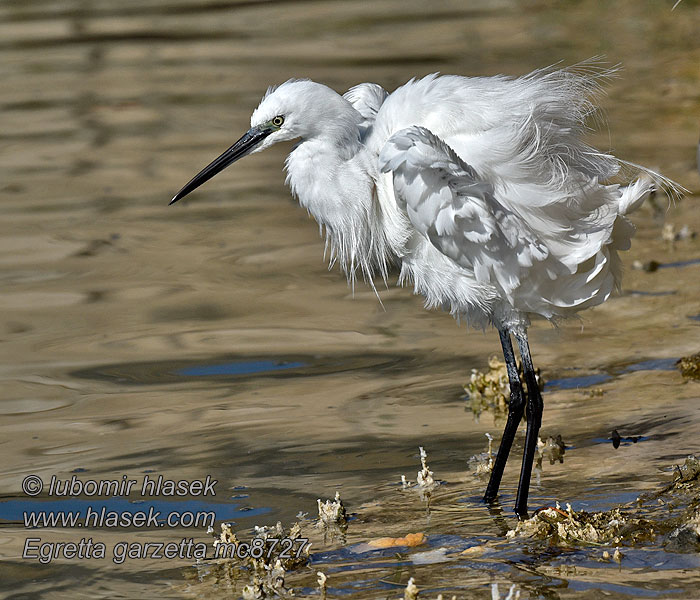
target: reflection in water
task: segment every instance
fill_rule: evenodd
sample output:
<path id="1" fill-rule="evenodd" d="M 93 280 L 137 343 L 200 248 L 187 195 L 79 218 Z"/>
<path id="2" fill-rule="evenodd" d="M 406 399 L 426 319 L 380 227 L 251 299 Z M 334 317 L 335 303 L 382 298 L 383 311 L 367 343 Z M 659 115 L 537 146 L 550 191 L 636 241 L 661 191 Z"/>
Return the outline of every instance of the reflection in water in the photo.
<path id="1" fill-rule="evenodd" d="M 109 527 L 110 520 L 122 518 L 133 520 L 133 514 L 142 512 L 155 517 L 154 521 L 161 527 L 165 526 L 168 515 L 176 513 L 180 515 L 191 512 L 195 518 L 199 515 L 200 529 L 206 529 L 210 513 L 214 514 L 217 522 L 245 518 L 258 517 L 269 512 L 269 508 L 260 507 L 243 509 L 237 503 L 210 503 L 189 499 L 185 501 L 171 501 L 151 500 L 129 501 L 123 498 L 114 497 L 109 499 L 69 499 L 52 501 L 19 499 L 0 501 L 0 522 L 18 526 L 24 523 L 25 514 L 46 515 L 48 519 L 54 519 L 50 515 L 59 515 L 58 526 L 61 526 L 61 514 L 84 525 L 74 525 L 78 527 L 85 526 L 86 517 L 91 514 L 92 527 Z M 149 523 L 148 528 L 154 529 Z"/>
<path id="2" fill-rule="evenodd" d="M 221 482 L 211 506 L 247 537 L 253 525 L 290 524 L 300 511 L 314 515 L 317 499 L 340 491 L 351 515 L 346 546 L 315 544 L 312 566 L 329 573 L 329 596 L 400 597 L 409 576 L 415 576 L 423 597 L 487 597 L 492 582 L 517 583 L 525 596 L 556 598 L 607 593 L 614 598 L 691 595 L 698 586 L 696 556 L 653 545 L 625 548 L 621 565 L 601 562 L 599 548 L 546 549 L 502 537 L 514 522 L 509 510 L 492 516 L 480 502 L 484 483 L 467 470 L 467 458 L 484 450 L 484 433 L 499 434 L 495 416 L 484 412 L 478 423 L 464 407 L 462 387 L 498 348 L 497 336 L 465 331 L 440 312 L 426 313 L 406 289 L 380 290 L 383 308 L 368 287 L 349 289 L 340 273 L 325 270 L 317 229 L 288 197 L 275 149 L 210 183 L 206 193 L 173 211 L 166 206 L 179 182 L 232 142 L 268 85 L 305 75 L 342 91 L 361 81 L 375 81 L 389 89 L 434 70 L 470 75 L 521 74 L 560 60 L 568 65 L 601 53 L 625 66 L 603 100 L 609 126 L 591 134 L 592 144 L 653 167 L 693 189 L 700 183 L 695 164 L 700 82 L 700 12 L 696 1 L 684 0 L 672 12 L 666 3 L 576 3 L 388 0 L 373 2 L 267 2 L 38 0 L 0 4 L 0 128 L 2 167 L 0 342 L 3 349 L 0 437 L 4 460 L 0 475 L 2 522 L 0 595 L 63 597 L 221 596 L 231 592 L 205 578 L 181 581 L 215 567 L 183 561 L 63 562 L 44 565 L 20 559 L 27 534 L 17 513 L 29 508 L 63 510 L 63 500 L 25 497 L 20 491 L 23 476 L 109 478 L 122 473 L 161 473 L 175 479 L 199 479 L 210 473 Z M 661 236 L 664 219 L 700 231 L 700 217 L 691 198 L 669 208 L 660 200 L 634 217 L 639 234 L 625 260 L 664 266 L 651 273 L 627 269 L 622 295 L 556 330 L 536 322 L 531 333 L 547 382 L 544 435 L 562 434 L 567 443 L 566 464 L 545 465 L 532 503 L 565 502 L 607 509 L 653 486 L 674 462 L 700 450 L 696 433 L 700 420 L 697 384 L 684 382 L 668 358 L 697 353 L 698 239 L 679 240 L 670 249 Z M 189 536 L 210 544 L 207 532 L 165 527 L 156 531 L 41 529 L 35 535 L 49 541 L 77 542 L 84 534 L 101 541 L 176 541 Z M 426 446 L 440 485 L 427 508 L 417 496 L 399 492 L 401 475 L 415 479 L 418 445 Z M 428 555 L 356 553 L 349 550 L 373 537 L 398 537 L 424 531 Z M 502 506 L 512 506 L 516 468 L 505 472 Z M 611 447 L 611 430 L 645 440 Z M 299 596 L 316 591 L 315 575 L 301 576 Z M 136 497 L 104 500 L 127 511 Z M 243 485 L 246 505 L 230 498 Z"/>
<path id="3" fill-rule="evenodd" d="M 667 268 L 680 268 L 700 264 L 700 258 L 694 258 L 686 260 L 670 262 L 668 263 L 662 263 L 657 266 L 658 269 Z"/>
<path id="4" fill-rule="evenodd" d="M 283 362 L 277 361 L 263 360 L 261 361 L 244 361 L 232 362 L 221 364 L 192 367 L 181 369 L 176 373 L 181 375 L 195 377 L 201 377 L 221 375 L 243 375 L 293 369 L 306 366 L 304 362 Z"/>
<path id="5" fill-rule="evenodd" d="M 678 358 L 668 358 L 664 359 L 652 359 L 633 364 L 625 368 L 623 372 L 647 371 L 648 370 L 672 370 L 676 369 L 676 363 L 678 362 Z"/>
<path id="6" fill-rule="evenodd" d="M 383 370 L 407 360 L 407 357 L 377 354 L 371 355 L 353 355 L 307 356 L 297 354 L 284 357 L 239 357 L 219 356 L 198 361 L 187 361 L 179 360 L 102 365 L 72 372 L 71 377 L 108 381 L 119 384 L 151 385 L 183 382 L 195 377 L 210 377 L 216 380 L 225 381 L 230 379 L 255 381 L 257 376 L 284 377 L 309 377 L 356 370 Z"/>
<path id="7" fill-rule="evenodd" d="M 574 389 L 585 388 L 606 382 L 612 379 L 612 375 L 602 374 L 596 374 L 584 376 L 572 377 L 550 380 L 545 383 L 545 390 L 564 389 Z"/>

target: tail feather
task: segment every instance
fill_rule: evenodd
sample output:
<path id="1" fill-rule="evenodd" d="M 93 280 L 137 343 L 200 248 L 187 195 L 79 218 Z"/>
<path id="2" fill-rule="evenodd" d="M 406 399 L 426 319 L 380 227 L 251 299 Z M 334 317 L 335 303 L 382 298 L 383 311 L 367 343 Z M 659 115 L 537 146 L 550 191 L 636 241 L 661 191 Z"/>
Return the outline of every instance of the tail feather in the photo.
<path id="1" fill-rule="evenodd" d="M 621 195 L 618 204 L 618 214 L 622 215 L 626 215 L 638 209 L 649 196 L 655 188 L 653 180 L 647 176 L 643 176 L 621 189 Z"/>

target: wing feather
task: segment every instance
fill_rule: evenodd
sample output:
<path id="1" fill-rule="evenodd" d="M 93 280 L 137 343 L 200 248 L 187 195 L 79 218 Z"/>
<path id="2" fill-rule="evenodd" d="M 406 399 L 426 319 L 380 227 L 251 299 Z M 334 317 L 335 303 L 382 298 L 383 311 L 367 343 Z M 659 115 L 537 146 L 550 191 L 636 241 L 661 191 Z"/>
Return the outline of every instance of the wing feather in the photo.
<path id="1" fill-rule="evenodd" d="M 383 101 L 372 127 L 363 140 L 384 173 L 391 173 L 391 183 L 387 182 L 387 202 L 393 201 L 412 224 L 432 245 L 519 311 L 540 314 L 548 318 L 566 316 L 604 301 L 621 281 L 621 264 L 617 252 L 628 249 L 635 229 L 625 216 L 639 207 L 655 187 L 677 190 L 673 183 L 641 167 L 641 178 L 622 187 L 613 181 L 626 181 L 628 163 L 593 149 L 583 141 L 586 120 L 596 109 L 593 100 L 603 81 L 613 73 L 591 63 L 568 69 L 539 71 L 520 78 L 465 78 L 433 75 L 407 84 Z"/>
<path id="2" fill-rule="evenodd" d="M 383 172 L 392 172 L 394 189 L 399 206 L 404 210 L 413 226 L 443 253 L 460 265 L 473 271 L 477 281 L 495 286 L 507 296 L 520 285 L 525 269 L 548 258 L 549 252 L 525 221 L 497 201 L 492 184 L 479 176 L 473 168 L 467 164 L 443 141 L 426 128 L 414 126 L 397 132 L 387 142 L 379 157 L 380 167 Z"/>
<path id="3" fill-rule="evenodd" d="M 343 96 L 359 112 L 362 117 L 362 121 L 359 125 L 361 134 L 361 139 L 365 137 L 375 122 L 376 116 L 385 99 L 388 97 L 388 93 L 380 85 L 372 83 L 361 83 L 349 89 Z"/>

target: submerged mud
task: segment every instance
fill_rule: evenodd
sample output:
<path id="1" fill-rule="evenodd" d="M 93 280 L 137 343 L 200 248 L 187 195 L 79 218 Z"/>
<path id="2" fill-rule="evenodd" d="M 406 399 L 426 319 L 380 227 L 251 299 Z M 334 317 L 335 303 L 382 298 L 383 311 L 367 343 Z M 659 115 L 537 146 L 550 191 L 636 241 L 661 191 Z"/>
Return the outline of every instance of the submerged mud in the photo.
<path id="1" fill-rule="evenodd" d="M 401 597 L 402 585 L 411 593 L 430 598 L 450 596 L 477 598 L 486 596 L 475 583 L 486 573 L 525 598 L 540 597 L 544 581 L 538 581 L 552 566 L 569 564 L 572 558 L 586 570 L 581 582 L 575 569 L 560 572 L 560 584 L 547 592 L 546 597 L 563 597 L 567 588 L 574 592 L 578 584 L 594 576 L 603 590 L 619 578 L 619 570 L 638 569 L 646 554 L 667 571 L 672 563 L 700 566 L 700 461 L 691 455 L 682 465 L 673 465 L 671 481 L 626 503 L 601 511 L 574 510 L 570 504 L 541 507 L 527 520 L 508 519 L 494 512 L 479 536 L 459 521 L 465 517 L 464 503 L 471 503 L 449 482 L 443 481 L 445 487 L 426 497 L 408 492 L 406 487 L 384 492 L 381 500 L 351 508 L 347 524 L 343 518 L 343 537 L 327 537 L 327 528 L 333 525 L 326 517 L 331 502 L 319 503 L 319 518 L 304 517 L 293 525 L 290 537 L 309 539 L 308 551 L 295 560 L 258 562 L 234 559 L 199 565 L 188 573 L 187 593 L 193 597 L 214 597 L 223 592 L 250 598 L 337 596 L 355 598 Z M 651 594 L 662 597 L 677 590 L 672 581 L 657 577 L 653 586 L 621 585 L 617 591 L 632 597 Z M 528 569 L 530 580 L 519 575 L 517 564 L 512 562 L 519 551 L 538 558 Z M 226 524 L 214 544 L 238 539 Z M 270 529 L 255 527 L 255 537 L 268 536 Z M 379 533 L 395 532 L 406 531 L 396 537 L 376 537 Z M 406 529 L 420 524 L 424 530 L 411 533 Z M 279 523 L 272 531 L 281 536 L 285 531 Z M 451 534 L 439 533 L 449 527 Z"/>

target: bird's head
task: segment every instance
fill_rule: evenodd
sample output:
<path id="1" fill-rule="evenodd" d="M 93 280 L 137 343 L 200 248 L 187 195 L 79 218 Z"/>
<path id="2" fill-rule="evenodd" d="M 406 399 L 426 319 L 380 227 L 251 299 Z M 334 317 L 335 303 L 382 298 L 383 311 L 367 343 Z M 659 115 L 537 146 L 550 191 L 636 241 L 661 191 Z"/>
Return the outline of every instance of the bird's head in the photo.
<path id="1" fill-rule="evenodd" d="M 175 195 L 170 204 L 175 203 L 237 160 L 249 154 L 259 152 L 279 142 L 301 138 L 302 140 L 322 136 L 338 136 L 344 131 L 353 131 L 356 138 L 359 115 L 344 98 L 326 86 L 309 80 L 292 79 L 276 87 L 270 87 L 251 116 L 251 128 L 228 149 L 202 170 Z"/>

